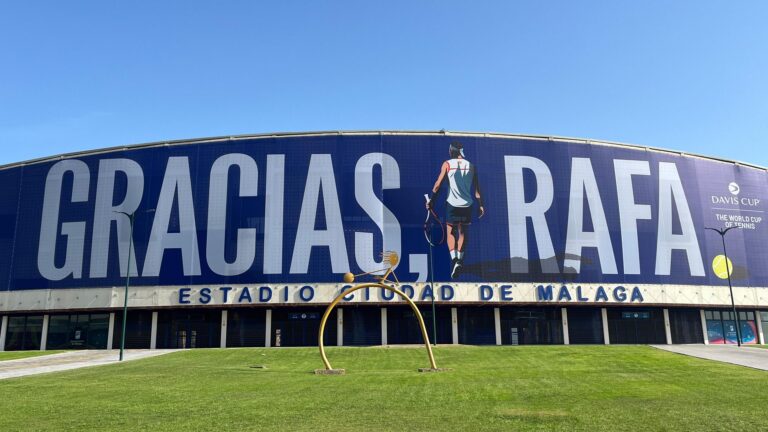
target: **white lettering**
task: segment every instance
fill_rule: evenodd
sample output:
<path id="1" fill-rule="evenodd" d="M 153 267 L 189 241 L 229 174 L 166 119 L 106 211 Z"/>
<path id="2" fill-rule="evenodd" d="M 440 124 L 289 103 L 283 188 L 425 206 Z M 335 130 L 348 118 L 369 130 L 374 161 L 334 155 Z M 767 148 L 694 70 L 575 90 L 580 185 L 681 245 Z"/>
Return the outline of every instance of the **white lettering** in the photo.
<path id="1" fill-rule="evenodd" d="M 656 262 L 655 274 L 660 275 L 670 275 L 672 251 L 676 249 L 685 251 L 691 276 L 704 276 L 704 269 L 695 228 L 675 163 L 660 162 L 659 167 L 659 213 Z M 679 218 L 682 234 L 673 234 L 673 203 Z"/>
<path id="2" fill-rule="evenodd" d="M 310 161 L 295 242 L 290 270 L 291 274 L 307 274 L 312 247 L 323 246 L 328 247 L 330 253 L 332 273 L 344 273 L 349 271 L 349 265 L 343 226 L 332 162 L 331 154 L 312 154 Z M 316 230 L 315 227 L 320 191 L 322 191 L 326 230 Z"/>
<path id="3" fill-rule="evenodd" d="M 112 222 L 116 225 L 120 272 L 122 277 L 126 277 L 128 262 L 128 251 L 131 250 L 130 260 L 131 264 L 130 275 L 138 276 L 135 253 L 130 243 L 131 229 L 129 215 L 134 213 L 141 203 L 144 185 L 144 178 L 141 166 L 135 161 L 128 159 L 104 159 L 99 162 L 98 178 L 94 216 L 93 233 L 91 243 L 90 278 L 102 278 L 107 276 Z M 117 172 L 123 173 L 126 178 L 126 192 L 121 202 L 113 205 L 114 197 L 115 180 Z"/>
<path id="4" fill-rule="evenodd" d="M 634 199 L 634 190 L 632 180 L 632 175 L 651 175 L 648 161 L 624 160 L 614 160 L 614 168 L 616 180 L 618 204 L 620 221 L 623 264 L 623 274 L 640 274 L 640 258 L 637 225 L 637 220 L 648 220 L 652 218 L 651 205 L 637 204 Z"/>
<path id="5" fill-rule="evenodd" d="M 206 252 L 207 262 L 212 271 L 223 276 L 235 276 L 246 272 L 252 265 L 255 257 L 256 241 L 256 228 L 243 228 L 237 229 L 237 233 L 235 258 L 233 262 L 226 262 L 226 244 L 227 200 L 229 171 L 234 166 L 239 167 L 239 197 L 254 197 L 258 195 L 258 168 L 253 158 L 244 154 L 234 153 L 219 157 L 213 164 L 210 177 L 208 203 L 208 218 Z"/>
<path id="6" fill-rule="evenodd" d="M 200 275 L 200 263 L 192 192 L 188 157 L 169 157 L 157 205 L 142 274 L 145 277 L 155 277 L 159 275 L 165 250 L 170 249 L 180 249 L 182 255 L 184 276 Z M 169 232 L 171 220 L 172 206 L 178 200 L 178 232 Z"/>
<path id="7" fill-rule="evenodd" d="M 552 204 L 554 195 L 552 174 L 545 163 L 539 159 L 526 156 L 505 156 L 506 187 L 511 265 L 511 272 L 516 273 L 524 273 L 528 271 L 528 244 L 526 224 L 527 218 L 531 218 L 533 226 L 542 269 L 546 273 L 559 273 L 559 266 L 555 259 L 555 254 L 546 219 L 545 214 Z M 533 201 L 525 203 L 525 193 L 523 179 L 523 175 L 525 169 L 531 170 L 535 176 L 537 194 Z M 517 262 L 515 258 L 522 258 L 525 262 Z"/>
<path id="8" fill-rule="evenodd" d="M 576 273 L 580 272 L 582 249 L 586 247 L 596 247 L 599 256 L 601 269 L 603 274 L 617 274 L 617 269 L 608 227 L 600 195 L 590 159 L 586 158 L 573 158 L 572 163 L 566 247 L 564 263 L 564 271 L 569 272 L 571 268 Z M 584 199 L 586 199 L 594 232 L 583 231 Z"/>
<path id="9" fill-rule="evenodd" d="M 40 236 L 38 250 L 38 270 L 45 279 L 59 281 L 71 275 L 76 279 L 82 278 L 82 273 L 85 231 L 86 227 L 86 222 L 66 222 L 61 224 L 61 234 L 67 237 L 65 260 L 61 267 L 57 267 L 55 261 L 59 222 L 60 206 L 64 176 L 68 172 L 73 173 L 71 203 L 86 202 L 88 199 L 90 172 L 88 166 L 82 161 L 74 159 L 60 161 L 53 165 L 49 171 L 46 179 Z"/>
<path id="10" fill-rule="evenodd" d="M 374 222 L 383 234 L 383 251 L 393 251 L 401 256 L 401 232 L 399 223 L 393 213 L 377 197 L 373 188 L 373 167 L 377 165 L 381 166 L 382 183 L 381 181 L 381 190 L 394 189 L 400 188 L 400 178 L 398 164 L 392 156 L 382 153 L 369 153 L 359 159 L 355 168 L 355 196 L 360 206 Z M 365 272 L 372 272 L 382 269 L 382 262 L 376 259 L 377 254 L 374 250 L 374 237 L 373 233 L 355 232 L 355 255 L 356 261 L 361 270 Z"/>
<path id="11" fill-rule="evenodd" d="M 263 274 L 281 274 L 283 258 L 283 220 L 285 163 L 285 154 L 267 155 L 267 164 L 265 208 Z"/>

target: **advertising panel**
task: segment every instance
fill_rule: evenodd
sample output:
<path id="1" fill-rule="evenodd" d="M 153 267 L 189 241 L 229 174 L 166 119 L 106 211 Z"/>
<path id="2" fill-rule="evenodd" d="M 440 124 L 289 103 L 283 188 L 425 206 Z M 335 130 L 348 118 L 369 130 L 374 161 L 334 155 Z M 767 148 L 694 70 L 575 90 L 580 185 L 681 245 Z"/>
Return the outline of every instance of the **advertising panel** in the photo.
<path id="1" fill-rule="evenodd" d="M 238 138 L 129 148 L 49 160 L 0 170 L 0 290 L 121 286 L 130 264 L 133 286 L 319 283 L 339 283 L 343 273 L 377 272 L 385 267 L 380 252 L 393 251 L 399 255 L 398 278 L 412 282 L 429 280 L 429 234 L 433 242 L 434 280 L 462 283 L 525 282 L 557 284 L 566 283 L 646 284 L 726 285 L 727 270 L 720 237 L 704 227 L 741 227 L 728 233 L 727 242 L 735 286 L 768 287 L 768 239 L 764 217 L 768 179 L 764 170 L 725 162 L 648 149 L 564 140 L 472 135 L 360 133 Z"/>

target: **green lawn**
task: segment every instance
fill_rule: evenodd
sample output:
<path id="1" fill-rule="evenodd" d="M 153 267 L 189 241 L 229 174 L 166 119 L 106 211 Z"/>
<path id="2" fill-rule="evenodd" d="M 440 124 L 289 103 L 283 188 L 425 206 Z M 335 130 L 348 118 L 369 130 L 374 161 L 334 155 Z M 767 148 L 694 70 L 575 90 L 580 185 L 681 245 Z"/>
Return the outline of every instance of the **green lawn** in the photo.
<path id="1" fill-rule="evenodd" d="M 415 371 L 428 363 L 423 348 L 329 348 L 329 358 L 334 366 L 347 368 L 347 376 L 316 376 L 310 372 L 321 365 L 317 349 L 241 349 L 184 351 L 150 359 L 40 376 L 0 381 L 2 400 L 1 430 L 142 430 L 153 431 L 310 430 L 314 431 L 403 430 L 611 431 L 660 430 L 768 430 L 768 419 L 763 412 L 768 404 L 768 373 L 679 355 L 641 346 L 523 346 L 519 347 L 437 347 L 437 366 L 454 368 L 451 372 L 423 374 Z M 250 367 L 266 364 L 266 370 Z"/>
<path id="2" fill-rule="evenodd" d="M 57 351 L 53 350 L 49 351 L 41 351 L 37 350 L 35 351 L 20 351 L 0 352 L 0 361 L 11 360 L 32 357 L 61 353 L 66 351 Z"/>

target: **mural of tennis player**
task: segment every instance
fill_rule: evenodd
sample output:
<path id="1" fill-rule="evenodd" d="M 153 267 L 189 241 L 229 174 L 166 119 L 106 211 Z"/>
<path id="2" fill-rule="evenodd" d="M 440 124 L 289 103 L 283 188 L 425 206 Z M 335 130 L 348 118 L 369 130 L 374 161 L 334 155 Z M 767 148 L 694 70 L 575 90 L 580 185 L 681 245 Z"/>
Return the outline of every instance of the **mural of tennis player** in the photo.
<path id="1" fill-rule="evenodd" d="M 472 222 L 472 210 L 475 203 L 477 203 L 480 218 L 484 217 L 485 209 L 483 203 L 475 165 L 465 158 L 463 146 L 460 142 L 454 142 L 450 144 L 449 151 L 450 158 L 443 163 L 438 177 L 426 203 L 427 209 L 433 209 L 435 201 L 445 180 L 448 182 L 448 196 L 446 202 L 446 212 L 445 221 L 447 234 L 446 241 L 451 256 L 451 279 L 456 278 L 460 273 L 468 240 L 469 227 Z"/>

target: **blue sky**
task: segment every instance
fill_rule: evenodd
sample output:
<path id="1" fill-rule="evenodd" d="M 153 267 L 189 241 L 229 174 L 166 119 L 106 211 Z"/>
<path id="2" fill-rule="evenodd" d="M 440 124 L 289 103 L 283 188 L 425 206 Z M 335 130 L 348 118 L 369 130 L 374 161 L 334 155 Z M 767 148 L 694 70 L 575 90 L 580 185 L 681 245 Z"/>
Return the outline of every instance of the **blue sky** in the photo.
<path id="1" fill-rule="evenodd" d="M 526 1 L 447 1 L 115 2 L 2 2 L 0 11 L 0 164 L 65 152 L 161 140 L 282 131 L 381 129 L 488 131 L 572 136 L 619 141 L 730 158 L 768 167 L 768 1 L 711 1 Z"/>

